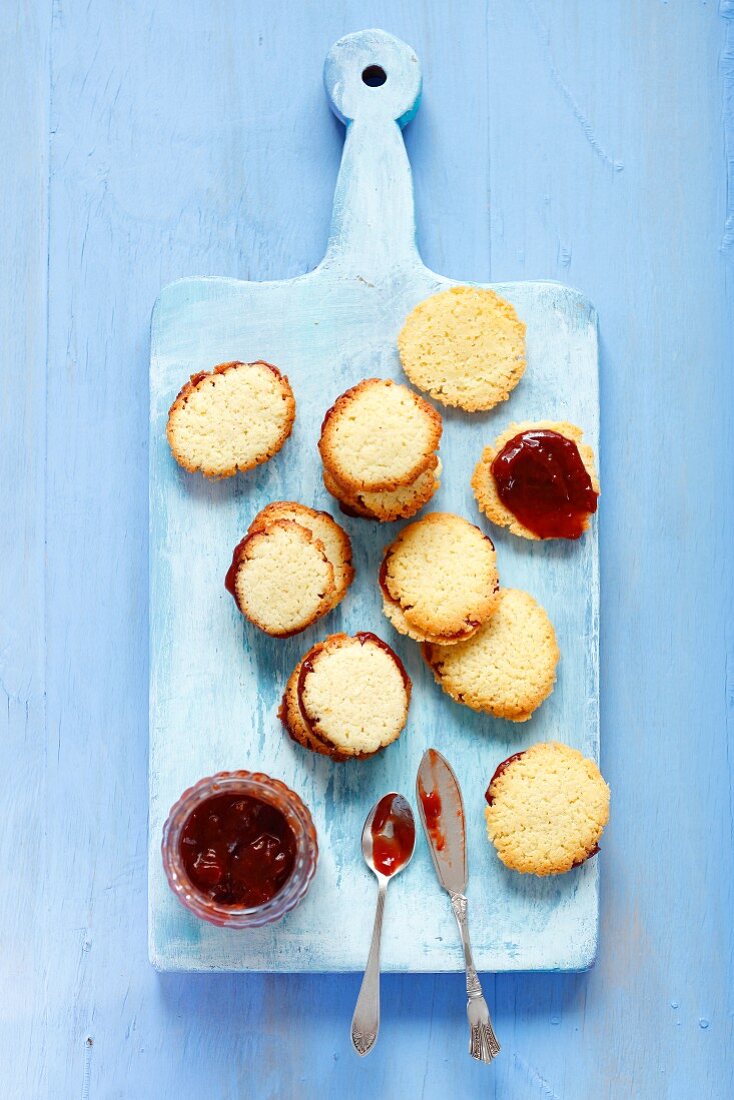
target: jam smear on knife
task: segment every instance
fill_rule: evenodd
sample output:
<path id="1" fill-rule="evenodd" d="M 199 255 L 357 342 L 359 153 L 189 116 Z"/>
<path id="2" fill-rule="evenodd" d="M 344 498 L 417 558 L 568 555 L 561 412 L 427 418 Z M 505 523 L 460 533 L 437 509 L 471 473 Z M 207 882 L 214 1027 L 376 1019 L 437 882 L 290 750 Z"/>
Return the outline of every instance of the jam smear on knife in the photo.
<path id="1" fill-rule="evenodd" d="M 442 806 L 440 795 L 437 788 L 427 792 L 420 781 L 418 792 L 424 811 L 426 827 L 437 851 L 442 851 L 445 846 L 445 836 L 441 828 L 440 822 Z"/>

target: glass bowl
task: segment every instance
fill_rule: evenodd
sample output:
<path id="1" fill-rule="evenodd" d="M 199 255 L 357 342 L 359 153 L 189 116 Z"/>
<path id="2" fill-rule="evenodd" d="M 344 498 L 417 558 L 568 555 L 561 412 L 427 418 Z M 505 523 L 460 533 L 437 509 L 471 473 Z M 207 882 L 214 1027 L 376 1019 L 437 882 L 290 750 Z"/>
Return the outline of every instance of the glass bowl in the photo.
<path id="1" fill-rule="evenodd" d="M 310 813 L 298 795 L 280 781 L 261 773 L 235 771 L 224 772 L 202 779 L 184 792 L 172 808 L 163 828 L 162 847 L 163 865 L 170 887 L 184 906 L 197 916 L 216 925 L 240 929 L 262 926 L 279 920 L 302 900 L 309 887 L 317 866 L 318 848 L 316 833 Z M 181 832 L 191 813 L 208 798 L 222 794 L 242 794 L 270 804 L 284 815 L 296 841 L 296 857 L 292 873 L 278 892 L 268 902 L 253 908 L 221 904 L 211 899 L 194 885 L 186 872 L 180 850 Z"/>

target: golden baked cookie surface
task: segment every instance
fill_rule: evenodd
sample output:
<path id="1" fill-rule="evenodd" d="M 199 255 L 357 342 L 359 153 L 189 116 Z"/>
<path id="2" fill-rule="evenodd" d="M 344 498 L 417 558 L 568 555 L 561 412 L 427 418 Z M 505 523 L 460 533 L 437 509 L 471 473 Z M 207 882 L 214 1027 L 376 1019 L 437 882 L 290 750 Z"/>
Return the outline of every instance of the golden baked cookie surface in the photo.
<path id="1" fill-rule="evenodd" d="M 299 523 L 311 532 L 312 536 L 322 544 L 327 558 L 333 566 L 335 590 L 331 607 L 335 607 L 345 595 L 354 578 L 351 541 L 342 527 L 326 512 L 313 509 L 298 502 L 284 501 L 276 501 L 269 504 L 259 512 L 249 527 L 248 533 L 264 530 L 276 520 L 284 519 Z"/>
<path id="2" fill-rule="evenodd" d="M 201 471 L 206 477 L 222 478 L 246 471 L 266 461 L 278 452 L 291 432 L 295 416 L 295 400 L 288 380 L 276 367 L 261 361 L 251 363 L 233 362 L 219 365 L 211 371 L 194 375 L 182 389 L 169 410 L 167 436 L 173 455 L 181 466 L 191 472 Z"/>
<path id="3" fill-rule="evenodd" d="M 380 575 L 380 583 L 384 593 L 399 606 L 406 622 L 421 634 L 432 636 L 448 635 L 454 637 L 475 628 L 491 615 L 497 599 L 498 579 L 495 550 L 491 540 L 476 527 L 461 517 L 448 513 L 433 512 L 404 528 L 392 544 L 386 548 Z"/>
<path id="4" fill-rule="evenodd" d="M 349 492 L 376 492 L 389 491 L 411 484 L 432 464 L 441 437 L 442 425 L 440 414 L 422 398 L 407 387 L 389 380 L 372 378 L 364 380 L 341 395 L 327 412 L 322 427 L 319 448 L 324 465 L 337 483 Z"/>
<path id="5" fill-rule="evenodd" d="M 275 636 L 286 637 L 303 630 L 331 608 L 335 589 L 333 567 L 326 556 L 323 545 L 303 526 L 290 520 L 275 520 L 265 528 L 249 534 L 236 547 L 227 580 L 227 584 L 241 612 L 264 632 Z"/>
<path id="6" fill-rule="evenodd" d="M 406 722 L 411 691 L 411 685 L 400 660 L 388 645 L 372 634 L 364 633 L 353 637 L 345 634 L 332 635 L 305 656 L 299 680 L 299 705 L 306 724 L 316 738 L 348 756 L 370 755 L 387 746 L 399 736 Z"/>
<path id="7" fill-rule="evenodd" d="M 511 869 L 540 876 L 562 873 L 583 862 L 597 851 L 598 842 L 608 820 L 610 792 L 596 764 L 576 750 L 556 742 L 536 744 L 499 768 L 487 791 L 488 806 L 485 811 L 488 835 L 503 863 Z"/>
<path id="8" fill-rule="evenodd" d="M 518 317 L 514 307 L 491 290 L 460 285 L 438 293 L 418 304 L 409 315 L 398 337 L 398 348 L 403 369 L 411 382 L 439 402 L 471 411 L 488 410 L 507 398 L 519 381 L 525 369 L 525 325 Z"/>
<path id="9" fill-rule="evenodd" d="M 449 646 L 427 643 L 423 648 L 423 654 L 441 688 L 456 701 L 473 709 L 518 722 L 526 721 L 554 689 L 559 652 L 554 629 L 545 611 L 528 593 L 516 589 L 500 588 L 497 604 L 489 620 L 468 639 Z"/>

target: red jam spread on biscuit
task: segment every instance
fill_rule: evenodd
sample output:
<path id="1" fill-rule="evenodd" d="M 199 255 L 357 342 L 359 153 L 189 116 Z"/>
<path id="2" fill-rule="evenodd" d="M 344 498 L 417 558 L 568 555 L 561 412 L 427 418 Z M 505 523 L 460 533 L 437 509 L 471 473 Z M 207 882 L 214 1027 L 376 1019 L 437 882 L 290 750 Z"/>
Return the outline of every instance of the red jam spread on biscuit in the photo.
<path id="1" fill-rule="evenodd" d="M 523 431 L 511 439 L 493 459 L 491 470 L 501 502 L 525 527 L 540 538 L 578 539 L 584 531 L 587 516 L 596 511 L 598 495 L 593 488 L 590 476 L 582 460 L 576 443 L 559 433 L 548 429 Z"/>
<path id="2" fill-rule="evenodd" d="M 253 908 L 270 901 L 283 887 L 293 871 L 296 855 L 296 839 L 282 812 L 269 804 L 252 797 L 239 794 L 219 794 L 205 800 L 190 814 L 181 832 L 180 851 L 186 873 L 194 887 L 212 901 L 222 905 Z"/>
<path id="3" fill-rule="evenodd" d="M 402 867 L 412 853 L 415 837 L 415 831 L 412 817 L 402 798 L 399 802 L 394 794 L 388 794 L 381 799 L 376 808 L 371 828 L 374 864 L 377 870 L 389 877 Z"/>

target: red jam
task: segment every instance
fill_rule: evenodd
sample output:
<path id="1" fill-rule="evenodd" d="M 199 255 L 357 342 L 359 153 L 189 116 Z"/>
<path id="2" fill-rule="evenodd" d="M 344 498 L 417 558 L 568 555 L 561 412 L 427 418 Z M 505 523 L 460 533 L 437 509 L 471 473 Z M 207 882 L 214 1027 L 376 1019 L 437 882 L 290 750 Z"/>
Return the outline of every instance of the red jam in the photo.
<path id="1" fill-rule="evenodd" d="M 524 755 L 524 750 L 507 758 L 499 764 L 494 773 L 485 793 L 485 799 L 490 807 L 493 803 L 493 799 L 490 793 L 493 783 L 504 773 L 511 763 L 519 759 Z"/>
<path id="2" fill-rule="evenodd" d="M 390 876 L 400 869 L 412 855 L 415 839 L 415 829 L 413 819 L 408 806 L 402 799 L 398 800 L 394 794 L 388 794 L 381 799 L 376 808 L 371 829 L 373 849 L 373 859 L 376 869 L 386 876 Z"/>
<path id="3" fill-rule="evenodd" d="M 493 459 L 491 470 L 501 502 L 527 528 L 540 538 L 557 538 L 578 539 L 583 532 L 587 516 L 597 510 L 597 495 L 575 442 L 554 431 L 543 429 L 522 432 L 509 441 Z"/>
<path id="4" fill-rule="evenodd" d="M 427 792 L 420 781 L 418 791 L 424 811 L 426 829 L 434 844 L 436 851 L 442 851 L 445 846 L 445 837 L 440 826 L 440 821 L 442 805 L 438 789 Z"/>
<path id="5" fill-rule="evenodd" d="M 180 852 L 186 873 L 194 887 L 212 901 L 222 905 L 253 908 L 268 902 L 280 891 L 292 873 L 296 855 L 296 839 L 282 812 L 269 804 L 253 797 L 240 794 L 219 794 L 205 800 L 190 815 L 183 826 L 180 842 Z"/>

